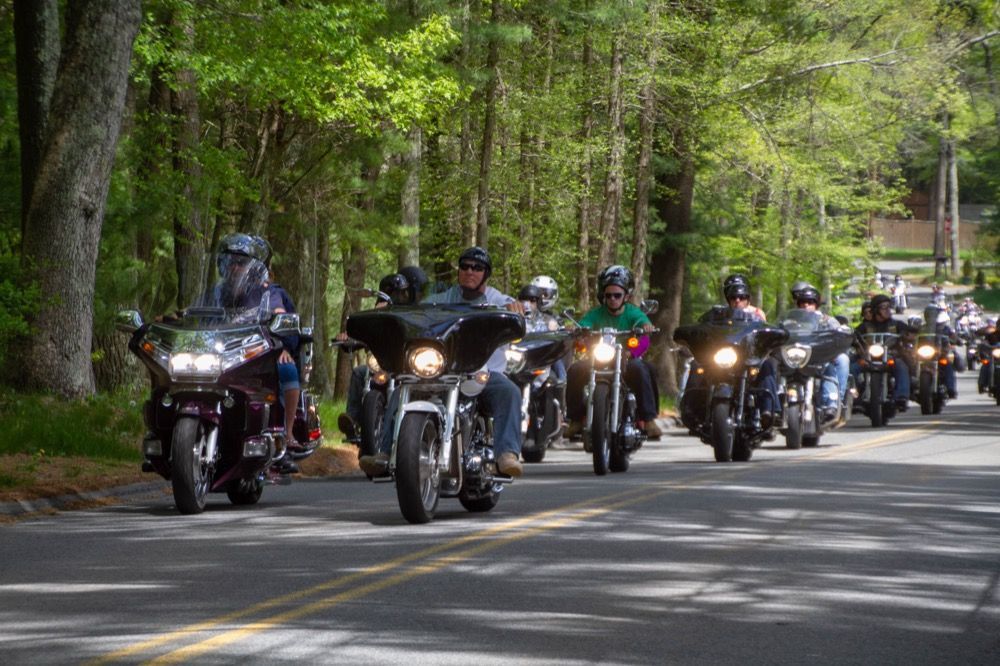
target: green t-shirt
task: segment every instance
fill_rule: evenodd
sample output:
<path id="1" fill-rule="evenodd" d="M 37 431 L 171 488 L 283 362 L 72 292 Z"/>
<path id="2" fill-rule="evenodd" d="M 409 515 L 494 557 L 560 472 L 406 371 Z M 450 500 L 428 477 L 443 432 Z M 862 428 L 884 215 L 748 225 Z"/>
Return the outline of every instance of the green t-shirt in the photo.
<path id="1" fill-rule="evenodd" d="M 594 329 L 613 328 L 620 331 L 631 330 L 637 326 L 651 324 L 650 320 L 640 308 L 630 303 L 626 303 L 623 312 L 618 315 L 613 315 L 603 306 L 599 306 L 586 313 L 579 322 L 580 326 Z"/>

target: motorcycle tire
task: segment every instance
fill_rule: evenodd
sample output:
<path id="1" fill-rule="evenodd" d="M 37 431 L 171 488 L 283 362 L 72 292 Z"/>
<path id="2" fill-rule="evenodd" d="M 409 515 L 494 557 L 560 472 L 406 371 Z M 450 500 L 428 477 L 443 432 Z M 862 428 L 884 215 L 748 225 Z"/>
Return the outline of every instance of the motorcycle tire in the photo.
<path id="1" fill-rule="evenodd" d="M 934 405 L 935 397 L 933 394 L 933 376 L 928 372 L 924 372 L 920 374 L 919 391 L 919 399 L 922 415 L 928 415 L 934 413 Z"/>
<path id="2" fill-rule="evenodd" d="M 436 419 L 427 413 L 413 412 L 403 417 L 397 442 L 395 477 L 398 503 L 403 516 L 409 523 L 418 524 L 430 522 L 433 518 L 440 497 L 440 478 L 438 466 L 441 444 Z"/>
<path id="3" fill-rule="evenodd" d="M 233 505 L 242 506 L 246 506 L 256 504 L 261 497 L 264 487 L 264 483 L 260 478 L 253 477 L 251 478 L 234 480 L 228 483 L 226 491 L 227 496 Z"/>
<path id="4" fill-rule="evenodd" d="M 609 387 L 605 384 L 596 384 L 592 398 L 592 415 L 591 434 L 593 465 L 595 474 L 600 476 L 608 474 L 610 461 L 611 438 L 610 425 Z"/>
<path id="5" fill-rule="evenodd" d="M 753 453 L 753 448 L 748 440 L 746 440 L 738 430 L 734 434 L 734 438 L 732 458 L 733 462 L 749 462 Z"/>
<path id="6" fill-rule="evenodd" d="M 954 363 L 954 367 L 956 372 L 964 373 L 968 369 L 967 360 L 965 356 L 956 352 L 955 357 Z"/>
<path id="7" fill-rule="evenodd" d="M 786 444 L 786 448 L 791 449 L 799 449 L 802 445 L 802 407 L 798 404 L 790 404 L 785 408 L 786 414 L 787 424 L 785 436 Z"/>
<path id="8" fill-rule="evenodd" d="M 385 412 L 386 400 L 385 394 L 379 390 L 371 390 L 366 393 L 362 403 L 362 410 L 360 448 L 359 456 L 374 456 L 378 450 L 378 442 L 381 437 Z"/>
<path id="9" fill-rule="evenodd" d="M 881 427 L 885 425 L 886 421 L 884 417 L 883 410 L 884 406 L 882 400 L 883 385 L 885 381 L 885 376 L 880 373 L 872 373 L 869 378 L 869 397 L 868 412 L 872 427 Z"/>
<path id="10" fill-rule="evenodd" d="M 733 458 L 734 426 L 730 418 L 730 411 L 728 402 L 719 402 L 712 406 L 711 414 L 712 436 L 712 444 L 716 462 L 731 462 Z"/>
<path id="11" fill-rule="evenodd" d="M 524 461 L 528 463 L 539 463 L 543 461 L 545 456 L 546 450 L 545 444 L 539 431 L 539 426 L 537 417 L 532 407 L 532 412 L 529 418 L 529 422 L 524 442 L 522 444 L 521 456 Z M 531 447 L 526 446 L 529 441 L 533 442 Z"/>
<path id="12" fill-rule="evenodd" d="M 933 396 L 932 407 L 932 414 L 940 414 L 943 408 L 946 398 L 941 393 L 937 393 Z"/>
<path id="13" fill-rule="evenodd" d="M 813 448 L 818 446 L 819 440 L 821 435 L 818 434 L 814 435 L 807 435 L 803 436 L 802 441 L 802 446 L 806 448 Z"/>
<path id="14" fill-rule="evenodd" d="M 203 462 L 204 447 L 206 438 L 198 418 L 183 417 L 178 420 L 174 427 L 171 445 L 171 480 L 174 499 L 179 512 L 186 515 L 199 514 L 204 510 L 207 495 L 211 481 L 211 474 L 208 465 Z"/>

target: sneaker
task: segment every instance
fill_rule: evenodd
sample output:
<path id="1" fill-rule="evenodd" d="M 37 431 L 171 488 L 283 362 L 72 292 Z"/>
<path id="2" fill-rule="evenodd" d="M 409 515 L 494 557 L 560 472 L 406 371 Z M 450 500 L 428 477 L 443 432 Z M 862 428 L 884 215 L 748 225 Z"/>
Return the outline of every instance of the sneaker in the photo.
<path id="1" fill-rule="evenodd" d="M 947 393 L 949 399 L 957 399 L 957 391 L 953 390 L 948 390 Z"/>
<path id="2" fill-rule="evenodd" d="M 583 429 L 582 421 L 572 420 L 568 422 L 564 436 L 567 439 L 573 439 L 580 436 Z"/>
<path id="3" fill-rule="evenodd" d="M 502 474 L 516 478 L 521 477 L 523 473 L 523 467 L 519 460 L 517 455 L 511 452 L 507 452 L 500 455 L 497 462 L 498 471 Z"/>
<path id="4" fill-rule="evenodd" d="M 645 432 L 647 439 L 652 440 L 659 440 L 663 433 L 656 423 L 654 418 L 647 421 L 640 421 L 636 423 L 638 427 Z"/>
<path id="5" fill-rule="evenodd" d="M 389 460 L 389 456 L 384 453 L 376 453 L 378 454 L 362 456 L 359 460 L 359 466 L 364 473 L 371 477 L 384 475 L 387 470 Z"/>
<path id="6" fill-rule="evenodd" d="M 341 413 L 338 418 L 338 428 L 346 437 L 352 437 L 356 436 L 357 430 L 356 422 L 354 420 L 348 413 Z"/>
<path id="7" fill-rule="evenodd" d="M 897 398 L 895 402 L 896 408 L 898 412 L 904 412 L 908 410 L 908 403 L 909 401 L 904 398 Z"/>
<path id="8" fill-rule="evenodd" d="M 766 430 L 770 428 L 774 422 L 774 416 L 772 412 L 768 411 L 764 411 L 760 413 L 760 420 L 761 428 Z"/>
<path id="9" fill-rule="evenodd" d="M 835 420 L 838 416 L 838 409 L 833 406 L 828 406 L 821 409 L 821 419 L 824 424 Z"/>
<path id="10" fill-rule="evenodd" d="M 293 439 L 286 442 L 286 450 L 291 453 L 302 453 L 307 450 L 307 446 Z"/>

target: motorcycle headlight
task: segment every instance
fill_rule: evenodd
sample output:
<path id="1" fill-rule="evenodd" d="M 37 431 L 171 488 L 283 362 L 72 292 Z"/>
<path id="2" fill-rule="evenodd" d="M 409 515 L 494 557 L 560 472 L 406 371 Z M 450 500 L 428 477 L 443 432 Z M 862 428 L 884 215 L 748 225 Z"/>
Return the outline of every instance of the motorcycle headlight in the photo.
<path id="1" fill-rule="evenodd" d="M 735 349 L 731 347 L 724 347 L 715 352 L 713 359 L 714 363 L 721 368 L 728 369 L 733 367 L 736 363 L 738 359 L 738 355 Z"/>
<path id="2" fill-rule="evenodd" d="M 505 351 L 506 361 L 506 368 L 508 373 L 516 373 L 522 370 L 525 364 L 525 356 L 524 352 L 513 348 L 509 348 Z"/>
<path id="3" fill-rule="evenodd" d="M 878 343 L 874 343 L 868 347 L 868 351 L 869 355 L 873 358 L 881 358 L 885 353 L 885 348 L 882 344 Z"/>
<path id="4" fill-rule="evenodd" d="M 373 354 L 369 354 L 367 360 L 367 366 L 372 374 L 377 374 L 381 372 L 381 368 L 377 360 Z"/>
<path id="5" fill-rule="evenodd" d="M 181 378 L 207 377 L 215 379 L 221 372 L 222 363 L 220 355 L 211 353 L 198 354 L 186 353 L 178 353 L 170 355 L 169 364 L 169 371 L 172 377 Z"/>
<path id="6" fill-rule="evenodd" d="M 994 348 L 991 353 L 992 357 L 995 359 L 1000 359 L 1000 348 Z"/>
<path id="7" fill-rule="evenodd" d="M 599 363 L 608 363 L 614 359 L 615 355 L 615 347 L 607 342 L 602 341 L 593 346 L 593 359 Z"/>
<path id="8" fill-rule="evenodd" d="M 410 368 L 417 376 L 427 379 L 436 377 L 443 371 L 445 358 L 442 353 L 434 347 L 418 347 L 409 352 L 408 357 L 408 363 Z"/>
<path id="9" fill-rule="evenodd" d="M 791 345 L 782 347 L 781 352 L 782 360 L 786 366 L 797 369 L 803 367 L 807 364 L 811 354 L 811 347 L 803 345 Z"/>
<path id="10" fill-rule="evenodd" d="M 933 346 L 927 345 L 922 345 L 917 348 L 917 353 L 920 358 L 924 360 L 928 360 L 932 358 L 936 354 L 936 350 Z"/>

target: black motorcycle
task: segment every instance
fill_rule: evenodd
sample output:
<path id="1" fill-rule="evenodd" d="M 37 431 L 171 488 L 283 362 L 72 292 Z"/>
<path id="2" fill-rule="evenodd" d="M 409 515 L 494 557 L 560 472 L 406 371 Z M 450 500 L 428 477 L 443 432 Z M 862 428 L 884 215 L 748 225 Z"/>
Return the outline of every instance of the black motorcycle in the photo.
<path id="1" fill-rule="evenodd" d="M 942 377 L 945 367 L 953 363 L 955 355 L 948 336 L 937 333 L 933 324 L 923 328 L 917 337 L 916 347 L 918 386 L 918 401 L 923 415 L 940 413 L 948 398 L 947 388 Z"/>
<path id="2" fill-rule="evenodd" d="M 403 306 L 355 313 L 348 318 L 346 329 L 350 336 L 367 344 L 381 368 L 392 374 L 397 382 L 398 404 L 392 424 L 392 444 L 387 473 L 395 479 L 398 503 L 405 519 L 413 524 L 432 521 L 440 497 L 457 497 L 464 508 L 473 512 L 490 511 L 497 503 L 504 484 L 512 479 L 497 472 L 489 417 L 479 409 L 477 397 L 490 377 L 484 366 L 499 346 L 524 336 L 524 317 L 502 309 L 455 304 Z"/>
<path id="3" fill-rule="evenodd" d="M 830 320 L 819 312 L 796 309 L 785 313 L 780 319 L 781 326 L 790 334 L 788 340 L 778 351 L 780 382 L 779 392 L 784 398 L 782 422 L 787 449 L 816 446 L 824 431 L 821 407 L 825 367 L 840 354 L 848 350 L 854 338 L 852 331 L 846 327 L 828 325 Z M 839 386 L 836 404 L 838 421 L 845 420 L 851 413 L 850 405 L 841 404 Z M 849 401 L 852 394 L 847 391 Z"/>
<path id="4" fill-rule="evenodd" d="M 186 309 L 180 317 L 167 322 L 145 322 L 137 310 L 119 312 L 115 327 L 130 334 L 129 348 L 149 370 L 153 394 L 144 406 L 144 419 L 149 432 L 143 443 L 144 471 L 154 471 L 172 482 L 174 501 L 182 514 L 202 513 L 208 492 L 225 492 L 232 503 L 245 506 L 259 501 L 265 483 L 281 481 L 270 468 L 278 451 L 284 449 L 284 417 L 278 394 L 277 360 L 283 348 L 278 336 L 299 333 L 302 382 L 308 381 L 312 340 L 308 330 L 300 332 L 298 314 L 277 314 L 270 323 L 255 317 L 235 321 L 228 310 L 212 307 Z M 297 441 L 308 443 L 304 451 L 285 454 L 299 459 L 313 453 L 322 435 L 313 397 L 302 390 L 294 428 Z"/>
<path id="5" fill-rule="evenodd" d="M 520 388 L 522 396 L 522 457 L 526 462 L 535 463 L 542 462 L 549 445 L 560 438 L 564 419 L 566 383 L 564 379 L 557 379 L 550 367 L 572 349 L 573 337 L 565 331 L 527 333 L 524 338 L 511 344 L 506 352 L 508 377 Z"/>
<path id="6" fill-rule="evenodd" d="M 355 340 L 341 340 L 333 339 L 330 344 L 351 356 L 352 369 L 363 363 L 363 394 L 361 408 L 361 417 L 355 433 L 346 437 L 347 442 L 357 445 L 359 449 L 359 457 L 375 454 L 381 436 L 387 399 L 394 387 L 393 377 L 381 368 L 373 354 L 368 353 L 364 359 L 359 361 L 363 352 L 367 351 L 367 345 Z"/>
<path id="7" fill-rule="evenodd" d="M 984 339 L 978 346 L 979 363 L 986 368 L 986 384 L 982 387 L 982 391 L 986 393 L 995 399 L 997 405 L 1000 405 L 1000 344 L 991 344 Z"/>
<path id="8" fill-rule="evenodd" d="M 872 427 L 881 427 L 897 414 L 897 408 L 893 397 L 895 384 L 893 368 L 897 361 L 894 349 L 901 337 L 896 333 L 868 333 L 860 336 L 860 348 L 857 353 L 857 359 L 861 369 L 860 394 L 855 407 L 868 414 Z"/>
<path id="9" fill-rule="evenodd" d="M 773 425 L 762 422 L 759 406 L 763 389 L 752 386 L 771 352 L 786 341 L 789 334 L 785 329 L 769 326 L 765 323 L 742 318 L 724 307 L 715 307 L 697 324 L 678 327 L 674 332 L 673 341 L 686 345 L 691 351 L 697 365 L 685 388 L 683 410 L 691 414 L 693 421 L 685 423 L 704 443 L 713 446 L 716 462 L 749 461 L 754 450 L 766 439 L 773 437 Z"/>

